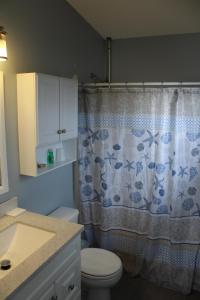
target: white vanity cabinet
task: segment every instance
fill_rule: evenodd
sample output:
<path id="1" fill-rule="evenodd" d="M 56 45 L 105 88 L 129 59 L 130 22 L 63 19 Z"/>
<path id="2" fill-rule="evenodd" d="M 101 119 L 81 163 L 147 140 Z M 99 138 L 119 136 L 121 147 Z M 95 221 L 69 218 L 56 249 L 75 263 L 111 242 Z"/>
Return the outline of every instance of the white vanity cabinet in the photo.
<path id="1" fill-rule="evenodd" d="M 10 296 L 6 300 L 73 300 L 81 300 L 81 288 L 80 265 L 80 235 L 78 235 L 68 244 L 66 245 L 49 260 L 42 266 L 28 279 Z"/>
<path id="2" fill-rule="evenodd" d="M 21 74 L 17 74 L 17 87 L 18 109 L 18 128 L 19 142 L 20 164 L 20 175 L 37 176 L 52 170 L 63 165 L 76 160 L 76 146 L 78 131 L 78 80 L 59 77 L 50 75 L 35 73 L 25 73 Z M 43 169 L 37 169 L 38 164 L 42 165 L 46 163 L 47 157 L 47 149 L 53 148 L 55 160 L 56 158 L 56 149 L 62 149 L 64 156 L 61 161 L 56 161 L 54 165 Z"/>

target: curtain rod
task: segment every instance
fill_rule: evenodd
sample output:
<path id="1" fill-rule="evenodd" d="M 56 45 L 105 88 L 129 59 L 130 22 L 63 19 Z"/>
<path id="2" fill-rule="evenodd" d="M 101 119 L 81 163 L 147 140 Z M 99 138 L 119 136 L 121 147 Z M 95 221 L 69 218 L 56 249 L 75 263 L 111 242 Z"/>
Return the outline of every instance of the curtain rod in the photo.
<path id="1" fill-rule="evenodd" d="M 101 88 L 120 87 L 135 87 L 154 86 L 193 86 L 200 86 L 200 82 L 132 82 L 114 83 L 110 83 L 104 82 L 102 83 L 80 83 L 79 86 L 81 87 L 90 88 L 94 88 L 96 87 Z"/>

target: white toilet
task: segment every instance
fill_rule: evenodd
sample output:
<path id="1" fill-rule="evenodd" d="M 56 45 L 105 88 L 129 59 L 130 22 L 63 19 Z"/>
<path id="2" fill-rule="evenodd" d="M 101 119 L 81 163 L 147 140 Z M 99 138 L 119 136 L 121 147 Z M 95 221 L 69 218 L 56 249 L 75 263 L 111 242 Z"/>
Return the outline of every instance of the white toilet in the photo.
<path id="1" fill-rule="evenodd" d="M 86 248 L 81 251 L 81 277 L 83 285 L 88 288 L 88 300 L 110 300 L 110 288 L 114 286 L 118 282 L 121 277 L 122 273 L 122 265 L 121 261 L 118 256 L 111 252 L 103 249 L 93 248 Z"/>
<path id="2" fill-rule="evenodd" d="M 96 248 L 85 248 L 81 250 L 81 276 L 82 284 L 88 289 L 88 293 L 87 300 L 110 300 L 110 288 L 114 286 L 118 282 L 121 277 L 122 273 L 122 264 L 120 258 L 116 255 L 110 251 L 102 249 Z M 53 212 L 49 216 L 57 218 L 64 219 L 70 222 L 78 223 L 78 215 L 79 213 L 77 209 L 70 208 L 64 207 L 60 207 Z"/>

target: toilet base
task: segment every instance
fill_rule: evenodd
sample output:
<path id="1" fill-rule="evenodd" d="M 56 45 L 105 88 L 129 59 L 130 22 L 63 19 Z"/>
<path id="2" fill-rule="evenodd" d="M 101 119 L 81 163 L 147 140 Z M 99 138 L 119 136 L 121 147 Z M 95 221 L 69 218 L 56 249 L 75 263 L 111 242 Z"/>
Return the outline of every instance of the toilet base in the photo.
<path id="1" fill-rule="evenodd" d="M 88 291 L 88 293 L 87 300 L 111 300 L 110 289 L 108 288 L 90 288 Z"/>

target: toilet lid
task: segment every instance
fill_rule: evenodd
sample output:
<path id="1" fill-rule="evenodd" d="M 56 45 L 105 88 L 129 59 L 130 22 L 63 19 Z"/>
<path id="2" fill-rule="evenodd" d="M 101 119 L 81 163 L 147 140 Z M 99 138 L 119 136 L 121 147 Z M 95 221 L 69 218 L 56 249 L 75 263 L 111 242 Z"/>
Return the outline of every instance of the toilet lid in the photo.
<path id="1" fill-rule="evenodd" d="M 81 250 L 81 271 L 84 273 L 94 276 L 107 276 L 112 274 L 120 270 L 122 264 L 120 259 L 118 256 L 111 252 L 103 249 L 93 248 L 88 248 Z"/>

